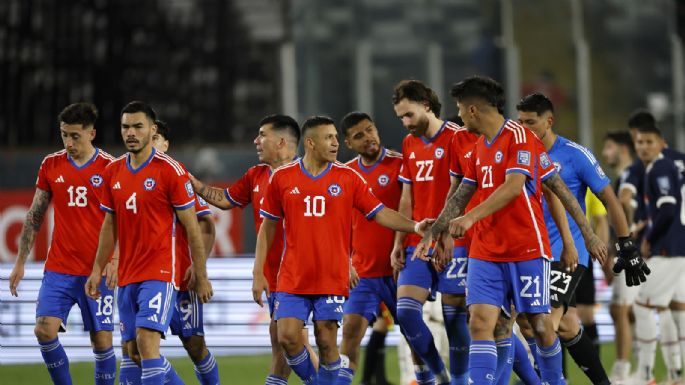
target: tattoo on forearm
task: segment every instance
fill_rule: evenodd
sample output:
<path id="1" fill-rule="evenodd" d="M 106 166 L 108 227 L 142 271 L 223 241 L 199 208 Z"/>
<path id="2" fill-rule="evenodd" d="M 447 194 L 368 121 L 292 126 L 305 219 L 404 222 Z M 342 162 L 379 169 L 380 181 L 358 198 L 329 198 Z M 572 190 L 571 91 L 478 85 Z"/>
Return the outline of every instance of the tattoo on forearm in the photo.
<path id="1" fill-rule="evenodd" d="M 584 237 L 588 235 L 592 234 L 592 230 L 586 219 L 585 215 L 576 198 L 571 192 L 558 174 L 555 174 L 544 182 L 546 186 L 552 190 L 562 203 L 564 207 L 569 213 L 579 227 Z"/>
<path id="2" fill-rule="evenodd" d="M 223 190 L 218 188 L 204 186 L 197 191 L 200 196 L 209 202 L 214 204 L 220 202 L 224 200 Z"/>
<path id="3" fill-rule="evenodd" d="M 461 215 L 476 189 L 476 186 L 460 183 L 456 191 L 448 201 L 436 221 L 431 228 L 431 232 L 434 238 L 437 238 L 442 232 L 446 231 L 449 225 L 449 221 Z"/>
<path id="4" fill-rule="evenodd" d="M 36 236 L 42 224 L 51 199 L 51 195 L 49 192 L 41 190 L 37 190 L 33 200 L 32 205 L 27 215 L 21 232 L 18 256 L 24 262 L 35 242 Z"/>

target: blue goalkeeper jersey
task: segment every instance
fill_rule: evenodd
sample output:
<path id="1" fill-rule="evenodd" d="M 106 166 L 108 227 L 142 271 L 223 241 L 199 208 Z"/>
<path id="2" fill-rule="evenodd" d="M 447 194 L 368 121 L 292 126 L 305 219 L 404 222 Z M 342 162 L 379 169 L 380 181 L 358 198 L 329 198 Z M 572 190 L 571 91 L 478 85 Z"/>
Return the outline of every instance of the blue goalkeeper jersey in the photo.
<path id="1" fill-rule="evenodd" d="M 606 175 L 590 150 L 578 144 L 558 135 L 557 139 L 548 153 L 562 179 L 576 198 L 585 213 L 585 196 L 588 188 L 597 195 L 603 189 L 610 184 L 610 180 Z M 563 246 L 560 233 L 550 213 L 546 200 L 543 200 L 545 223 L 548 230 L 554 261 L 559 261 Z M 573 239 L 579 255 L 579 263 L 584 266 L 588 266 L 589 255 L 579 228 L 567 212 L 567 217 Z"/>

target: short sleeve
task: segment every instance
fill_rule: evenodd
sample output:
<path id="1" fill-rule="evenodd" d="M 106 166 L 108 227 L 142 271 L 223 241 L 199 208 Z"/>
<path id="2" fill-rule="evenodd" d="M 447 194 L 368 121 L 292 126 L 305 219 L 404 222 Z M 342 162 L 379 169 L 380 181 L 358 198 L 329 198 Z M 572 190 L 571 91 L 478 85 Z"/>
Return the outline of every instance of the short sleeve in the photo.
<path id="1" fill-rule="evenodd" d="M 114 214 L 115 210 L 110 182 L 112 178 L 112 171 L 113 167 L 109 166 L 105 169 L 103 176 L 102 190 L 99 196 L 100 202 L 100 207 L 103 211 Z"/>
<path id="2" fill-rule="evenodd" d="M 282 204 L 282 195 L 280 191 L 280 180 L 283 174 L 276 172 L 271 177 L 270 182 L 267 186 L 259 212 L 261 217 L 277 221 L 283 218 L 284 214 Z"/>
<path id="3" fill-rule="evenodd" d="M 533 178 L 535 165 L 537 160 L 535 155 L 539 154 L 538 139 L 533 135 L 531 131 L 519 126 L 515 126 L 511 128 L 512 132 L 510 138 L 505 174 L 518 173 L 524 174 L 531 179 Z"/>
<path id="4" fill-rule="evenodd" d="M 576 150 L 576 154 L 574 157 L 574 167 L 577 171 L 579 177 L 590 189 L 593 193 L 597 194 L 607 186 L 610 184 L 610 180 L 604 172 L 601 166 L 589 149 L 575 143 L 573 144 L 568 144 Z"/>
<path id="5" fill-rule="evenodd" d="M 175 210 L 184 210 L 194 206 L 196 201 L 194 191 L 187 172 L 184 170 L 178 170 L 174 167 L 165 167 L 165 176 L 167 180 L 168 194 L 169 199 Z"/>
<path id="6" fill-rule="evenodd" d="M 460 142 L 458 137 L 458 133 L 454 134 L 451 140 L 450 147 L 450 163 L 449 172 L 450 176 L 455 177 L 463 177 L 464 173 L 462 165 L 462 159 L 465 154 L 465 152 Z"/>
<path id="7" fill-rule="evenodd" d="M 544 147 L 540 142 L 540 146 L 541 150 L 539 157 L 540 173 L 540 178 L 542 182 L 546 181 L 548 179 L 553 176 L 557 172 L 555 167 L 548 153 L 544 151 Z"/>
<path id="8" fill-rule="evenodd" d="M 648 182 L 651 194 L 650 199 L 655 201 L 655 205 L 658 210 L 663 204 L 677 204 L 677 200 L 676 197 L 678 184 L 676 167 L 671 169 L 665 161 L 658 161 L 648 174 Z"/>
<path id="9" fill-rule="evenodd" d="M 412 182 L 411 170 L 409 166 L 408 152 L 406 146 L 406 138 L 403 144 L 403 152 L 402 163 L 398 177 L 399 182 L 405 184 L 411 184 Z"/>
<path id="10" fill-rule="evenodd" d="M 372 193 L 367 184 L 360 176 L 355 173 L 351 179 L 353 184 L 352 189 L 354 191 L 353 202 L 354 207 L 358 209 L 368 220 L 372 219 L 384 206 L 376 196 Z"/>
<path id="11" fill-rule="evenodd" d="M 195 205 L 195 209 L 197 217 L 201 217 L 204 216 L 209 215 L 212 213 L 207 202 L 201 197 L 198 195 L 196 195 Z"/>
<path id="12" fill-rule="evenodd" d="M 47 169 L 46 160 L 44 160 L 39 168 L 36 183 L 36 187 L 42 190 L 49 192 L 51 191 L 51 189 L 47 175 Z"/>
<path id="13" fill-rule="evenodd" d="M 234 206 L 241 207 L 241 208 L 245 206 L 251 202 L 252 182 L 250 175 L 250 171 L 244 173 L 238 181 L 228 188 L 224 189 L 224 194 L 227 200 Z"/>
<path id="14" fill-rule="evenodd" d="M 475 164 L 477 157 L 477 148 L 475 144 L 470 154 L 465 155 L 463 166 L 464 175 L 461 183 L 465 183 L 473 186 L 477 186 L 477 181 Z"/>

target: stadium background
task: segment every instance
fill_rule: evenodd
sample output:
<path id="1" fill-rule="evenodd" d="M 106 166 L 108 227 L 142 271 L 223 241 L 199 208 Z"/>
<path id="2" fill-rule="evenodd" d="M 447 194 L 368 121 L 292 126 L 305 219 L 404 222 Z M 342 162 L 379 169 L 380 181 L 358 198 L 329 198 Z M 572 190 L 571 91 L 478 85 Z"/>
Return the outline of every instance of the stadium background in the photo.
<path id="1" fill-rule="evenodd" d="M 0 279 L 0 364 L 41 361 L 32 332 L 34 303 L 41 272 L 38 262 L 26 276 L 19 299 L 9 298 L 6 281 L 15 258 L 20 229 L 33 194 L 36 173 L 43 156 L 62 148 L 56 117 L 62 108 L 73 101 L 92 101 L 100 108 L 95 144 L 115 155 L 123 153 L 118 126 L 120 108 L 134 98 L 150 102 L 172 129 L 170 154 L 184 162 L 200 178 L 227 186 L 257 161 L 252 143 L 260 117 L 279 111 L 301 119 L 314 114 L 326 114 L 337 120 L 352 109 L 370 113 L 375 119 L 385 145 L 398 149 L 406 132 L 394 115 L 390 98 L 393 85 L 402 78 L 420 78 L 436 90 L 443 103 L 443 119 L 457 113 L 448 92 L 451 84 L 473 73 L 486 74 L 502 82 L 508 94 L 507 115 L 515 116 L 513 106 L 521 96 L 536 89 L 548 94 L 557 107 L 556 131 L 599 152 L 603 135 L 609 130 L 624 129 L 628 113 L 641 106 L 654 113 L 671 146 L 685 151 L 685 0 L 421 0 L 413 1 L 391 0 L 231 0 L 1 0 L 0 5 Z M 266 314 L 251 303 L 248 289 L 255 236 L 249 211 L 216 212 L 217 239 L 210 268 L 218 294 L 213 304 L 207 306 L 208 342 L 221 354 L 259 353 L 267 349 Z M 70 331 L 63 339 L 70 355 L 76 361 L 90 357 L 86 334 L 80 332 L 78 312 L 73 310 Z M 39 261 L 46 255 L 50 225 L 46 222 L 31 258 Z M 603 340 L 610 340 L 613 332 L 603 304 L 598 314 Z M 600 289 L 599 298 L 606 301 L 609 292 Z M 345 149 L 341 161 L 352 156 Z"/>

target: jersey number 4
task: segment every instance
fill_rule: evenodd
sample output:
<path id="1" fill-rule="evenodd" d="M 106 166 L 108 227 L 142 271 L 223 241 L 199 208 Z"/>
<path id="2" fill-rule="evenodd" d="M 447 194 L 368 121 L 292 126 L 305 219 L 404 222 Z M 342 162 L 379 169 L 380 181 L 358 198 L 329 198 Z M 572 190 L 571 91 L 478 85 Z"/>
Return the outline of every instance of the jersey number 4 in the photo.
<path id="1" fill-rule="evenodd" d="M 125 205 L 126 209 L 131 210 L 132 210 L 134 214 L 137 214 L 137 208 L 136 193 L 134 192 L 127 200 Z"/>

